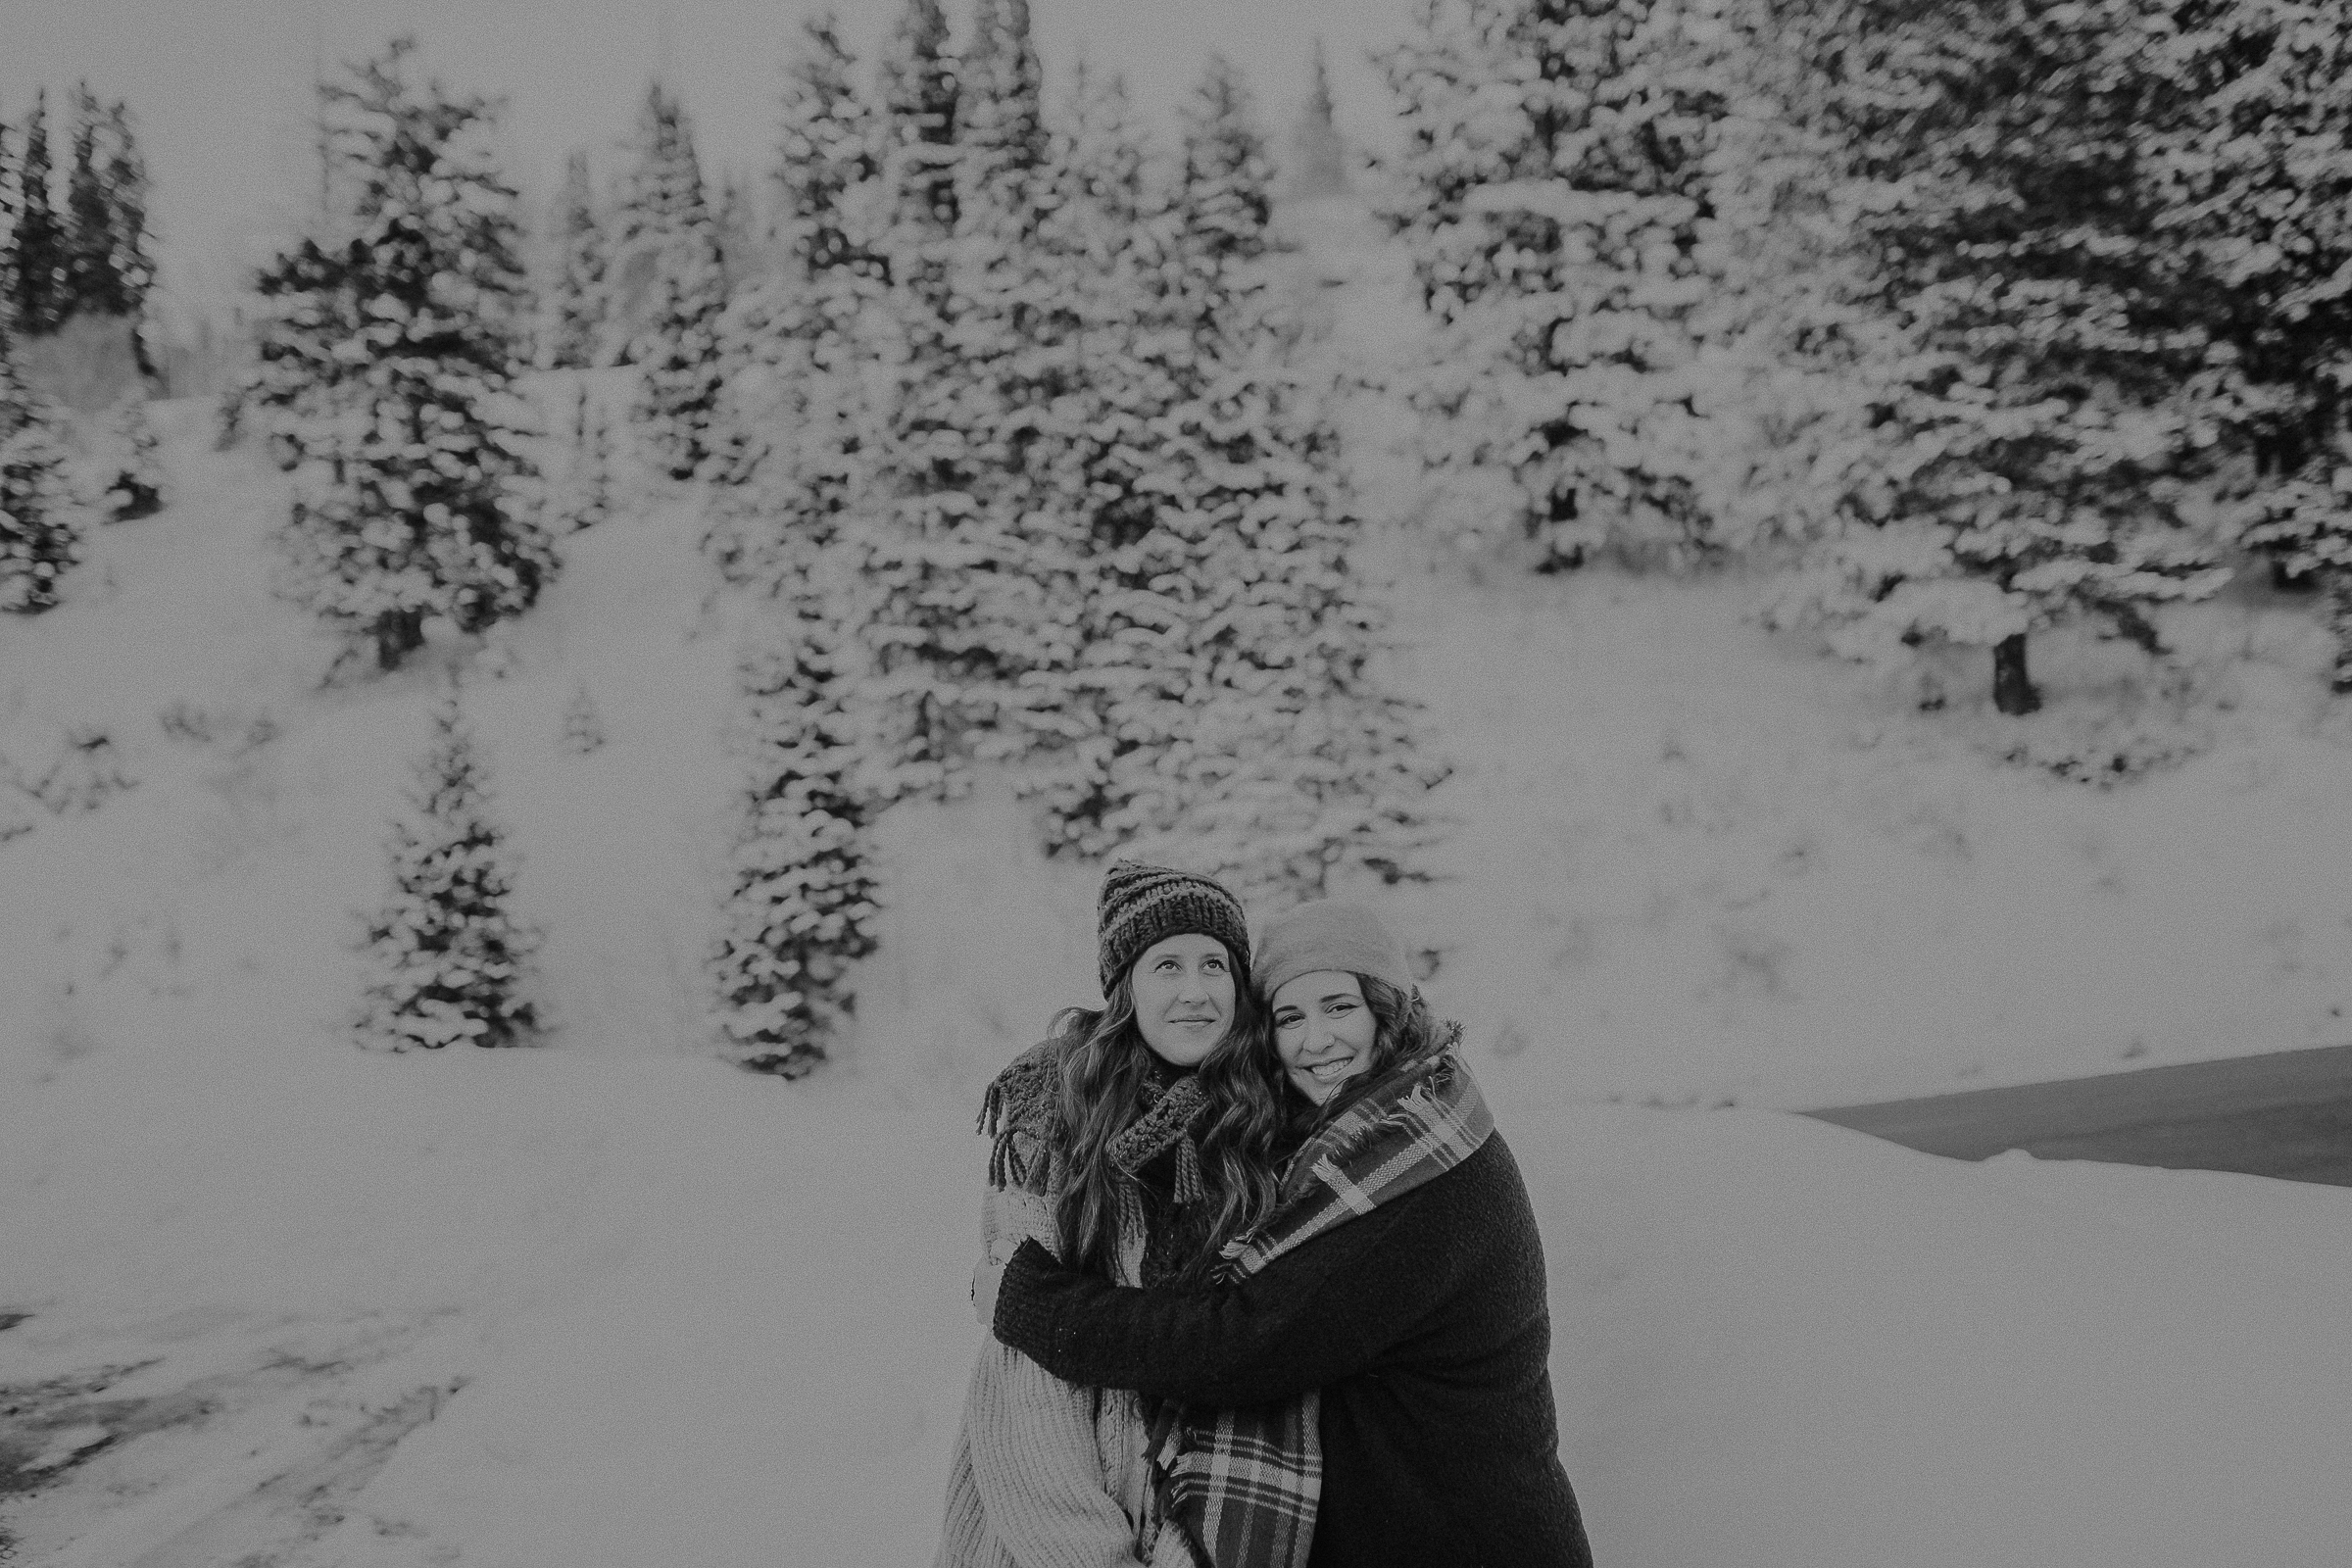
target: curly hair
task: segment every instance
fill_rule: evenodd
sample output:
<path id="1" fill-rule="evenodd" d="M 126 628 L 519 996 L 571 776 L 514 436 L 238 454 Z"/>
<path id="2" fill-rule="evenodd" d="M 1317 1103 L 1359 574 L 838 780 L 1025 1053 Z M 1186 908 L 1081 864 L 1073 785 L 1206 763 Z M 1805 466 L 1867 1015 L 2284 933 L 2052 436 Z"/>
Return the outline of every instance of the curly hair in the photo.
<path id="1" fill-rule="evenodd" d="M 1110 1145 L 1145 1109 L 1144 1090 L 1157 1059 L 1141 1034 L 1129 976 L 1123 974 L 1110 987 L 1103 1009 L 1067 1008 L 1055 1017 L 1052 1035 L 1065 1046 L 1055 1121 L 1066 1175 L 1054 1208 L 1060 1254 L 1073 1268 L 1105 1278 L 1116 1277 L 1118 1193 L 1134 1180 L 1110 1159 Z M 1255 1043 L 1263 1033 L 1260 1001 L 1237 972 L 1234 1016 L 1225 1034 L 1195 1070 L 1209 1102 L 1199 1149 L 1210 1216 L 1205 1244 L 1179 1268 L 1178 1282 L 1206 1280 L 1224 1243 L 1252 1230 L 1270 1211 L 1277 1196 L 1276 1148 L 1287 1116 L 1277 1091 L 1256 1065 Z"/>

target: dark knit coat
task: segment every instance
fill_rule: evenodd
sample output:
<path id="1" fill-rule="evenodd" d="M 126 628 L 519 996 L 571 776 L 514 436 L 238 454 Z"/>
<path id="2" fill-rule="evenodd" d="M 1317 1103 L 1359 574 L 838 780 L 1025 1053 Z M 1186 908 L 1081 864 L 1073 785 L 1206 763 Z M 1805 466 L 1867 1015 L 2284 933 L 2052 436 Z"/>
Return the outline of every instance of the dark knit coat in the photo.
<path id="1" fill-rule="evenodd" d="M 1457 1168 L 1307 1243 L 1240 1283 L 1198 1291 L 1124 1289 L 1062 1269 L 1044 1249 L 1025 1244 L 1005 1269 L 995 1314 L 996 1337 L 1065 1380 L 1213 1406 L 1268 1402 L 1320 1387 L 1324 1478 L 1309 1562 L 1319 1568 L 1589 1568 L 1591 1556 L 1575 1496 L 1557 1457 L 1557 1424 L 1547 1369 L 1549 1328 L 1541 1242 L 1519 1169 L 1498 1133 Z"/>

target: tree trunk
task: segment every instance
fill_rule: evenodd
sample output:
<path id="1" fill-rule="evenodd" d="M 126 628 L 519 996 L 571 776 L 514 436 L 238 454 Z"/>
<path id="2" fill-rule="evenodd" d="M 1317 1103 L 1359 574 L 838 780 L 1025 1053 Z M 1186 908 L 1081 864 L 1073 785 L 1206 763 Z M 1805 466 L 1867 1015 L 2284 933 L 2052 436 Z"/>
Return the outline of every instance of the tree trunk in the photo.
<path id="1" fill-rule="evenodd" d="M 2307 592 L 2319 586 L 2315 576 L 2309 571 L 2290 571 L 2286 556 L 2273 556 L 2269 563 L 2271 587 L 2276 591 L 2290 592 Z"/>
<path id="2" fill-rule="evenodd" d="M 2019 632 L 2004 639 L 1993 648 L 1993 695 L 1996 709 L 2004 714 L 2021 715 L 2035 711 L 2041 706 L 2039 695 L 2029 678 L 2027 661 L 2027 635 Z"/>
<path id="3" fill-rule="evenodd" d="M 381 612 L 372 626 L 379 669 L 389 671 L 398 667 L 408 655 L 423 645 L 421 626 L 424 612 L 417 610 Z"/>

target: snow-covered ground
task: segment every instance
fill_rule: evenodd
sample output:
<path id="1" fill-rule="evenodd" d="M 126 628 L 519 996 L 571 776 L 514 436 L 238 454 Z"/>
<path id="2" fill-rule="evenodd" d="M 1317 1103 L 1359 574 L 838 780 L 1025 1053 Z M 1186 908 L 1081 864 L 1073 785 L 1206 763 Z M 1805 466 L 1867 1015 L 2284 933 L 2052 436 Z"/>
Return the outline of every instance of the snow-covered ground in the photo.
<path id="1" fill-rule="evenodd" d="M 281 483 L 249 452 L 212 453 L 200 405 L 159 411 L 178 499 L 159 517 L 100 530 L 59 612 L 0 624 L 0 757 L 30 782 L 62 759 L 95 808 L 64 815 L 1 789 L 0 904 L 0 1376 L 37 1451 L 0 1454 L 0 1473 L 57 1479 L 0 1504 L 24 1564 L 877 1564 L 926 1561 L 969 1352 L 978 1085 L 1091 982 L 1093 875 L 1036 859 L 1019 807 L 999 791 L 887 821 L 885 947 L 861 974 L 859 1030 L 838 1065 L 797 1086 L 733 1073 L 709 1053 L 699 973 L 731 819 L 723 726 L 740 608 L 710 592 L 688 503 L 662 492 L 566 543 L 566 572 L 540 609 L 464 665 L 463 693 L 521 861 L 518 903 L 549 931 L 541 967 L 558 1033 L 539 1051 L 387 1057 L 349 1046 L 357 911 L 383 896 L 382 838 L 453 660 L 331 690 L 311 624 L 265 588 Z M 1926 1157 L 1768 1109 L 2346 1039 L 2352 966 L 2352 745 L 2318 698 L 2308 612 L 2240 596 L 2177 622 L 2193 675 L 2176 700 L 2101 646 L 2036 645 L 2051 709 L 2020 727 L 1983 712 L 1964 668 L 1944 710 L 1752 624 L 1758 581 L 1538 581 L 1384 540 L 1366 563 L 1400 577 L 1397 668 L 1455 765 L 1444 880 L 1394 899 L 1531 1178 L 1550 1256 L 1565 1457 L 1611 1568 L 2336 1563 L 2351 1538 L 2352 1194 L 2230 1176 Z M 2034 763 L 2117 750 L 2194 752 L 2120 789 L 2089 788 Z M 611 738 L 587 757 L 562 749 L 562 710 L 584 683 Z"/>

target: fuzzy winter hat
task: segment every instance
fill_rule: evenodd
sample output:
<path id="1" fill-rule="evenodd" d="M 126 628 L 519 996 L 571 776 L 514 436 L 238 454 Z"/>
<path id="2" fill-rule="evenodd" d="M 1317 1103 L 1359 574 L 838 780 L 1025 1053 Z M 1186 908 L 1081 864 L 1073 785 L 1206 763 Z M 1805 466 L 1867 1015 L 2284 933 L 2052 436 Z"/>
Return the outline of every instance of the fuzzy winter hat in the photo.
<path id="1" fill-rule="evenodd" d="M 1326 899 L 1301 905 L 1271 918 L 1260 932 L 1252 983 L 1259 995 L 1269 1000 L 1281 986 L 1302 974 L 1323 971 L 1345 971 L 1381 980 L 1402 992 L 1411 993 L 1415 983 L 1400 944 L 1376 914 L 1362 905 Z"/>
<path id="2" fill-rule="evenodd" d="M 1216 880 L 1164 867 L 1120 860 L 1105 872 L 1098 902 L 1099 966 L 1105 996 L 1140 956 L 1160 941 L 1178 934 L 1199 933 L 1214 937 L 1225 946 L 1237 970 L 1247 971 L 1251 954 L 1245 915 L 1238 900 Z"/>

